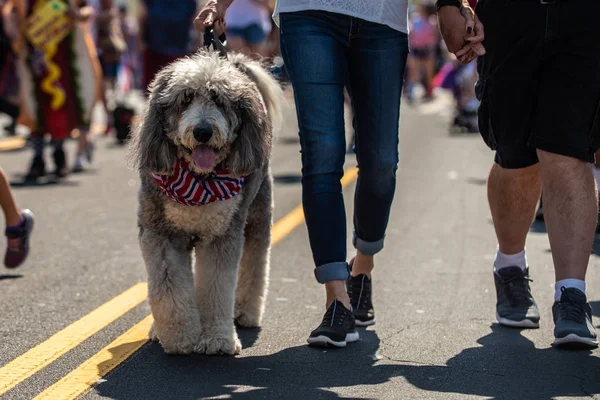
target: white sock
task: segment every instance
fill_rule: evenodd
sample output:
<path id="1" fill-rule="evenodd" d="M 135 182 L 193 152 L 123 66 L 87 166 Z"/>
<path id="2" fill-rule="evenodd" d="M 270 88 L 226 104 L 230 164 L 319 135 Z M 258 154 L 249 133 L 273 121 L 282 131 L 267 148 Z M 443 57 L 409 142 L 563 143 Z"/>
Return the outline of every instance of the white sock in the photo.
<path id="1" fill-rule="evenodd" d="M 585 294 L 586 287 L 586 283 L 584 280 L 574 279 L 564 279 L 559 281 L 555 283 L 555 301 L 560 301 L 560 300 L 562 294 L 561 287 L 570 288 L 575 288 L 581 291 Z"/>
<path id="2" fill-rule="evenodd" d="M 520 267 L 524 272 L 527 267 L 526 251 L 525 249 L 520 252 L 512 255 L 508 255 L 503 253 L 498 250 L 495 258 L 494 265 L 495 270 L 497 270 L 508 267 L 512 267 L 516 266 Z"/>
<path id="3" fill-rule="evenodd" d="M 592 168 L 596 183 L 598 189 L 600 192 L 600 169 L 594 165 L 593 164 Z"/>

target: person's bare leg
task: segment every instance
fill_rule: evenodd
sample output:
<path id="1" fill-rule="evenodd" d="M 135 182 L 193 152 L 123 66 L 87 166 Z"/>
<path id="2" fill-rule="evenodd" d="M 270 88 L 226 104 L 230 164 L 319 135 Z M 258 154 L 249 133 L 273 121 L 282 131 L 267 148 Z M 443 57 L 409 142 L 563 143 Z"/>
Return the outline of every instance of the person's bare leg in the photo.
<path id="1" fill-rule="evenodd" d="M 433 96 L 433 80 L 435 76 L 435 61 L 436 61 L 434 56 L 429 56 L 424 62 L 426 89 L 427 96 Z"/>
<path id="2" fill-rule="evenodd" d="M 593 243 L 598 214 L 597 195 L 595 184 L 590 164 L 580 160 L 573 158 L 538 150 L 538 155 L 540 162 L 544 196 L 544 212 L 552 253 L 557 281 L 570 278 L 584 281 Z"/>
<path id="3" fill-rule="evenodd" d="M 537 164 L 530 167 L 518 169 L 505 169 L 494 163 L 490 172 L 488 183 L 488 198 L 497 238 L 500 252 L 509 255 L 516 254 L 524 250 L 527 235 L 535 215 L 536 206 L 541 194 L 540 168 Z"/>
<path id="4" fill-rule="evenodd" d="M 265 56 L 265 47 L 266 49 L 265 43 L 258 43 L 254 44 L 250 44 L 249 46 L 249 50 L 252 56 L 259 59 Z"/>
<path id="5" fill-rule="evenodd" d="M 21 216 L 11 191 L 9 182 L 3 170 L 0 167 L 0 205 L 5 216 L 6 224 L 8 226 L 17 226 L 21 221 Z"/>

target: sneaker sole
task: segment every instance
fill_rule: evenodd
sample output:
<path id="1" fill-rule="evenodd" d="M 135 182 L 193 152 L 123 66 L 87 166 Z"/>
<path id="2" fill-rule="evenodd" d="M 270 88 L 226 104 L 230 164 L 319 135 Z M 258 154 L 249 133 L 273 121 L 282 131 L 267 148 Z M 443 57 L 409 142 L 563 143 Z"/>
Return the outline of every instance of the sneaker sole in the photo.
<path id="1" fill-rule="evenodd" d="M 594 348 L 598 347 L 598 342 L 596 339 L 590 338 L 581 337 L 575 334 L 569 334 L 562 338 L 556 338 L 552 345 L 556 347 L 583 348 Z"/>
<path id="2" fill-rule="evenodd" d="M 355 342 L 359 340 L 359 332 L 353 332 L 347 334 L 344 341 L 334 341 L 330 338 L 326 336 L 322 335 L 314 337 L 308 337 L 307 341 L 309 345 L 319 347 L 327 347 L 332 346 L 340 348 L 346 347 L 347 343 Z"/>
<path id="3" fill-rule="evenodd" d="M 534 321 L 527 319 L 526 319 L 519 321 L 510 320 L 499 316 L 497 313 L 496 316 L 497 322 L 504 326 L 519 328 L 523 328 L 534 329 L 539 328 L 539 322 Z"/>
<path id="4" fill-rule="evenodd" d="M 373 318 L 373 319 L 365 321 L 361 321 L 357 319 L 355 319 L 355 322 L 356 326 L 363 327 L 370 326 L 375 324 L 375 318 Z"/>

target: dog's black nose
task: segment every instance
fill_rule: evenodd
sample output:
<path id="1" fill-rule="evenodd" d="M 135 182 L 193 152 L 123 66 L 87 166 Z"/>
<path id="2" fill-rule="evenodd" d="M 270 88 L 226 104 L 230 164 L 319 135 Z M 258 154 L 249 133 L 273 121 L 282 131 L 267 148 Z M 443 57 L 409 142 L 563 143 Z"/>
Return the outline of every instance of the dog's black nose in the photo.
<path id="1" fill-rule="evenodd" d="M 194 137 L 197 141 L 201 143 L 205 143 L 209 141 L 212 137 L 213 133 L 211 127 L 206 125 L 198 125 L 193 129 L 193 133 Z"/>

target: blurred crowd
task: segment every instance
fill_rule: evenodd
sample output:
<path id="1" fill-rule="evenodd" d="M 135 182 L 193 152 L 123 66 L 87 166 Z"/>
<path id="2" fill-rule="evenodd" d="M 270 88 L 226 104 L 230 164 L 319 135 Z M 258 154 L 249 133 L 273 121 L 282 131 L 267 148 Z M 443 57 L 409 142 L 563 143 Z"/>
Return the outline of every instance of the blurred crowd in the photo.
<path id="1" fill-rule="evenodd" d="M 201 46 L 203 37 L 195 32 L 192 21 L 205 1 L 186 0 L 0 0 L 2 14 L 0 30 L 0 111 L 11 118 L 5 129 L 7 135 L 14 135 L 17 123 L 28 127 L 33 156 L 25 178 L 35 180 L 49 173 L 44 153 L 45 147 L 52 147 L 52 173 L 59 177 L 87 169 L 93 159 L 94 148 L 93 137 L 90 133 L 92 112 L 99 103 L 107 116 L 103 134 L 114 135 L 119 144 L 126 142 L 136 109 L 128 100 L 132 94 L 143 94 L 157 71 L 172 61 L 193 52 Z M 410 52 L 406 77 L 405 96 L 409 103 L 432 101 L 438 88 L 450 90 L 455 98 L 454 128 L 477 132 L 476 110 L 478 105 L 473 88 L 477 77 L 475 64 L 462 65 L 446 50 L 439 34 L 433 2 L 424 1 L 413 4 L 410 9 Z M 236 0 L 228 10 L 225 19 L 228 49 L 266 60 L 275 76 L 285 81 L 285 69 L 279 56 L 279 32 L 271 17 L 276 0 Z M 78 148 L 70 158 L 65 154 L 64 141 L 73 135 L 77 136 Z"/>
<path id="2" fill-rule="evenodd" d="M 28 138 L 34 153 L 25 179 L 36 180 L 50 173 L 60 178 L 71 172 L 80 172 L 88 168 L 93 159 L 94 147 L 91 119 L 94 108 L 100 103 L 106 115 L 106 125 L 102 133 L 114 136 L 120 144 L 126 142 L 136 109 L 128 100 L 134 94 L 143 95 L 157 71 L 174 60 L 196 51 L 202 44 L 202 36 L 194 32 L 193 21 L 204 2 L 195 0 L 0 0 L 2 14 L 0 32 L 0 112 L 10 117 L 10 122 L 5 128 L 5 135 L 15 135 L 17 124 L 25 126 L 30 130 Z M 278 55 L 278 32 L 271 19 L 275 0 L 237 0 L 230 9 L 226 18 L 228 49 L 271 61 Z M 77 149 L 70 163 L 63 144 L 69 137 L 77 137 Z M 52 171 L 48 170 L 44 152 L 49 145 L 52 149 Z"/>

